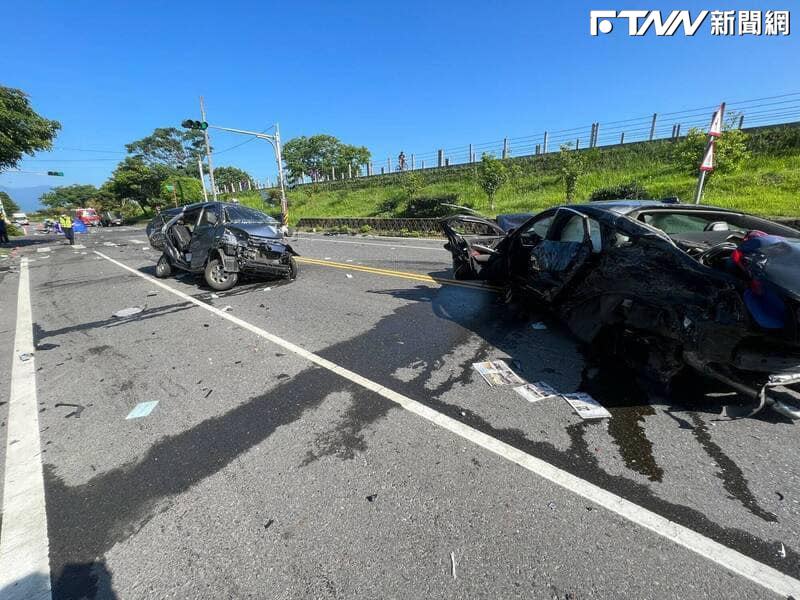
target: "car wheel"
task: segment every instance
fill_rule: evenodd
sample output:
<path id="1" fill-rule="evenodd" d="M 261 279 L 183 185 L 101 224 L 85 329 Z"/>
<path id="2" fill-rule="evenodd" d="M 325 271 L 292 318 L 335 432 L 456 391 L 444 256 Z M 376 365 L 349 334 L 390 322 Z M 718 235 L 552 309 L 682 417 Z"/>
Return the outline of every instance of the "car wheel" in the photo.
<path id="1" fill-rule="evenodd" d="M 224 271 L 222 261 L 218 258 L 211 258 L 208 262 L 205 268 L 204 277 L 207 284 L 212 288 L 218 291 L 225 291 L 230 289 L 235 286 L 238 280 L 238 273 L 232 273 Z"/>
<path id="2" fill-rule="evenodd" d="M 155 271 L 156 278 L 165 278 L 169 277 L 172 273 L 172 268 L 168 258 L 166 255 L 162 254 L 157 263 Z"/>
<path id="3" fill-rule="evenodd" d="M 288 279 L 292 280 L 296 279 L 299 274 L 300 270 L 299 264 L 297 262 L 294 257 L 290 257 L 289 264 L 289 272 Z"/>

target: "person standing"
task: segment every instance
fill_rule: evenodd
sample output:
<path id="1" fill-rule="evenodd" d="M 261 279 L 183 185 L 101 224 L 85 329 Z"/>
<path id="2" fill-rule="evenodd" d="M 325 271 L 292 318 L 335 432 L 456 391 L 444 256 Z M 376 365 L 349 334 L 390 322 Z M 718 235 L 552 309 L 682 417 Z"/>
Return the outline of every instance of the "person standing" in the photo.
<path id="1" fill-rule="evenodd" d="M 4 214 L 0 214 L 0 243 L 9 243 L 9 238 L 7 232 L 7 227 Z"/>
<path id="2" fill-rule="evenodd" d="M 69 214 L 63 211 L 59 217 L 59 224 L 67 239 L 70 245 L 74 245 L 74 233 L 72 225 L 72 220 Z"/>

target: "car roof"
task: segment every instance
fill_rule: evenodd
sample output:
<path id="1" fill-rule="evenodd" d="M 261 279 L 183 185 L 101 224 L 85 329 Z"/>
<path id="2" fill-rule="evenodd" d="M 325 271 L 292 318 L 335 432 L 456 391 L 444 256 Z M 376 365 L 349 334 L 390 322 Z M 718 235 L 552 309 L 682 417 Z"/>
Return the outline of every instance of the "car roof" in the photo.
<path id="1" fill-rule="evenodd" d="M 741 214 L 737 211 L 725 208 L 707 205 L 685 204 L 676 201 L 668 200 L 617 199 L 619 200 L 612 200 L 598 201 L 575 205 L 574 208 L 593 207 L 607 210 L 624 215 L 646 209 L 664 210 L 691 211 L 711 211 Z"/>

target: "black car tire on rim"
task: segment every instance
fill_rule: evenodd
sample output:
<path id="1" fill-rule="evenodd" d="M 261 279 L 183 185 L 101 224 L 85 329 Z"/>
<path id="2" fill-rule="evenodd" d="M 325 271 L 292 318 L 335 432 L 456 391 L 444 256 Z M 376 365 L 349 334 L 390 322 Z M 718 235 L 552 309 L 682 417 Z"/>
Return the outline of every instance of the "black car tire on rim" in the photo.
<path id="1" fill-rule="evenodd" d="M 238 273 L 224 272 L 222 261 L 218 258 L 211 258 L 206 265 L 204 272 L 204 277 L 207 284 L 212 288 L 218 291 L 225 291 L 230 289 L 235 286 L 238 280 Z"/>
<path id="2" fill-rule="evenodd" d="M 162 254 L 157 263 L 155 271 L 156 278 L 166 278 L 170 276 L 172 272 L 172 268 L 168 258 L 165 254 Z"/>
<path id="3" fill-rule="evenodd" d="M 289 272 L 288 279 L 292 280 L 296 279 L 299 274 L 300 270 L 299 264 L 297 262 L 294 257 L 290 257 L 289 262 Z"/>

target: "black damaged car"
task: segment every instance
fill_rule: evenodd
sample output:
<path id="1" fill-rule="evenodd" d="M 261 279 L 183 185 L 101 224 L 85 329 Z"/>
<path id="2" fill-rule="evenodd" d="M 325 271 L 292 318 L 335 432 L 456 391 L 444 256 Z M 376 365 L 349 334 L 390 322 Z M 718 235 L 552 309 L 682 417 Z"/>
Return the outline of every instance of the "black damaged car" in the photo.
<path id="1" fill-rule="evenodd" d="M 441 219 L 456 278 L 488 280 L 505 284 L 509 296 L 549 308 L 559 316 L 580 340 L 666 384 L 687 366 L 751 397 L 755 404 L 744 411 L 729 409 L 729 416 L 751 415 L 768 405 L 789 418 L 800 419 L 797 389 L 800 379 L 800 231 L 762 218 L 727 209 L 665 201 L 620 200 L 550 208 L 509 230 L 492 221 L 472 215 L 457 215 Z"/>
<path id="2" fill-rule="evenodd" d="M 146 231 L 151 246 L 163 252 L 156 266 L 156 277 L 167 278 L 176 269 L 194 273 L 203 273 L 206 283 L 213 289 L 223 291 L 235 287 L 240 275 L 279 277 L 295 279 L 300 271 L 294 257 L 298 254 L 285 242 L 279 223 L 271 217 L 256 210 L 236 204 L 217 202 L 204 202 L 163 211 L 148 224 Z"/>

